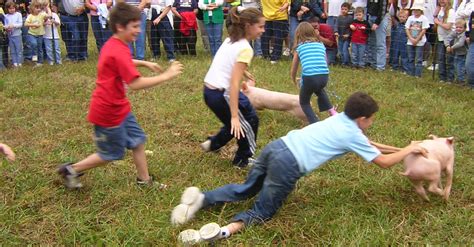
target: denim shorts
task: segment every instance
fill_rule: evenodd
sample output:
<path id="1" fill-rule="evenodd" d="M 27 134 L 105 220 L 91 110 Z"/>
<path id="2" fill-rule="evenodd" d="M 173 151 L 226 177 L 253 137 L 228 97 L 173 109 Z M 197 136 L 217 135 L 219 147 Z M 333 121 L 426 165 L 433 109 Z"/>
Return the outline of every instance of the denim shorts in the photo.
<path id="1" fill-rule="evenodd" d="M 145 143 L 146 139 L 146 135 L 137 122 L 135 116 L 131 113 L 129 113 L 122 123 L 118 126 L 104 128 L 96 125 L 95 124 L 94 129 L 95 134 L 94 139 L 96 143 L 97 151 L 100 158 L 107 161 L 118 160 L 123 159 L 125 152 L 125 148 L 129 149 L 133 149 L 141 144 Z"/>

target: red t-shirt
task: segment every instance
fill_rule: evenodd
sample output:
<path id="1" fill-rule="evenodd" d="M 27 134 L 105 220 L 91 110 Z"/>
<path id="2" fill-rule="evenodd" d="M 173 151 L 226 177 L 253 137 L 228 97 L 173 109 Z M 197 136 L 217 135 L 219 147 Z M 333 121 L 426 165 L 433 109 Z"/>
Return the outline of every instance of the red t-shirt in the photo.
<path id="1" fill-rule="evenodd" d="M 101 50 L 97 68 L 98 68 L 96 84 L 96 88 L 92 94 L 88 117 L 89 122 L 102 127 L 111 127 L 119 125 L 125 118 L 131 110 L 130 103 L 126 97 L 125 84 L 129 84 L 140 75 L 133 62 L 130 50 L 127 44 L 117 38 L 111 37 L 104 45 Z"/>
<path id="2" fill-rule="evenodd" d="M 356 30 L 352 30 L 352 35 L 351 42 L 357 44 L 367 44 L 370 28 L 369 23 L 366 21 L 359 21 L 355 20 L 351 23 L 356 27 Z"/>
<path id="3" fill-rule="evenodd" d="M 326 48 L 337 48 L 337 44 L 336 39 L 334 33 L 334 31 L 330 25 L 320 23 L 319 26 L 319 32 L 321 36 L 333 42 L 333 45 L 329 46 L 326 46 Z"/>

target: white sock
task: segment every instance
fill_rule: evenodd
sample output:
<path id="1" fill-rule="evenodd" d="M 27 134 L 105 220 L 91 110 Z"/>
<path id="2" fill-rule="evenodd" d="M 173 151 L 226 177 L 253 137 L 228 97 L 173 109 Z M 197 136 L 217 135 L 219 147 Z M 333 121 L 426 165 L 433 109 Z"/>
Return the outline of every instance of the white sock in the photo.
<path id="1" fill-rule="evenodd" d="M 226 238 L 230 237 L 231 234 L 230 231 L 227 226 L 223 226 L 225 227 L 221 227 L 221 232 L 219 238 Z"/>

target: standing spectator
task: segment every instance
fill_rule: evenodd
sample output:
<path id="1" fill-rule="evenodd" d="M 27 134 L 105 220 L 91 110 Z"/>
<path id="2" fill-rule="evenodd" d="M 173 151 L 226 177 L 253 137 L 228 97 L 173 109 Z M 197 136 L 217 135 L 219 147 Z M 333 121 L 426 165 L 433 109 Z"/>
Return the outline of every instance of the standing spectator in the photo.
<path id="1" fill-rule="evenodd" d="M 314 29 L 318 30 L 321 42 L 325 45 L 326 51 L 327 61 L 329 65 L 334 64 L 335 64 L 336 61 L 337 47 L 336 37 L 333 30 L 330 25 L 321 23 L 319 23 L 319 18 L 315 16 L 308 20 L 308 22 L 312 25 Z"/>
<path id="2" fill-rule="evenodd" d="M 171 62 L 175 61 L 174 46 L 173 42 L 174 36 L 172 25 L 168 15 L 171 9 L 172 2 L 167 0 L 151 0 L 151 22 L 152 20 L 151 29 L 151 45 L 154 59 L 157 60 L 161 56 L 160 45 L 160 40 L 162 41 L 166 54 L 168 61 Z"/>
<path id="3" fill-rule="evenodd" d="M 367 42 L 370 30 L 369 24 L 364 18 L 364 7 L 357 7 L 354 12 L 355 20 L 351 23 L 350 28 L 352 33 L 351 37 L 352 61 L 353 66 L 361 68 L 365 67 L 364 55 L 366 50 Z"/>
<path id="4" fill-rule="evenodd" d="M 325 0 L 324 3 L 324 12 L 327 13 L 327 17 L 326 24 L 328 24 L 333 30 L 337 30 L 337 19 L 340 14 L 341 5 L 345 2 L 347 2 L 347 0 Z"/>
<path id="5" fill-rule="evenodd" d="M 288 18 L 288 9 L 289 5 L 288 0 L 261 0 L 262 7 L 262 11 L 266 21 L 265 24 L 265 31 L 261 38 L 262 44 L 262 50 L 264 58 L 269 59 L 273 65 L 281 58 L 283 50 L 283 40 L 287 37 L 289 29 Z M 270 42 L 272 39 L 273 49 L 270 55 Z"/>
<path id="6" fill-rule="evenodd" d="M 96 45 L 99 52 L 105 43 L 112 35 L 112 33 L 107 23 L 108 11 L 111 7 L 113 3 L 112 0 L 86 0 L 85 5 L 90 11 L 90 17 L 91 27 L 96 41 Z"/>
<path id="7" fill-rule="evenodd" d="M 88 31 L 88 24 L 89 22 L 85 7 L 83 0 L 58 0 L 57 4 L 60 16 L 61 23 L 61 36 L 66 47 L 67 54 L 65 60 L 68 61 L 83 61 L 87 59 L 88 55 L 87 47 Z"/>
<path id="8" fill-rule="evenodd" d="M 335 34 L 338 39 L 339 54 L 341 58 L 342 65 L 346 65 L 346 66 L 350 65 L 350 55 L 349 51 L 350 41 L 350 37 L 351 31 L 349 26 L 353 21 L 353 16 L 348 14 L 351 6 L 349 3 L 342 3 L 340 10 L 340 14 L 336 20 L 336 24 L 337 28 Z"/>
<path id="9" fill-rule="evenodd" d="M 179 54 L 196 56 L 196 44 L 197 38 L 196 34 L 197 24 L 196 14 L 198 13 L 198 5 L 197 0 L 175 0 L 173 6 L 171 10 L 176 18 L 174 18 L 175 40 L 175 49 Z"/>
<path id="10" fill-rule="evenodd" d="M 293 45 L 294 39 L 295 31 L 298 25 L 302 21 L 306 21 L 314 16 L 321 18 L 323 17 L 323 10 L 321 4 L 319 0 L 293 0 L 291 2 L 289 16 L 289 25 L 290 47 L 293 48 L 294 44 Z"/>
<path id="11" fill-rule="evenodd" d="M 453 81 L 454 77 L 454 73 L 453 66 L 454 58 L 451 53 L 446 53 L 446 49 L 444 41 L 449 36 L 452 31 L 453 26 L 455 19 L 455 11 L 451 8 L 451 4 L 449 0 L 438 0 L 437 16 L 434 18 L 434 22 L 437 26 L 438 43 L 437 44 L 437 55 L 438 69 L 440 82 L 448 82 Z"/>
<path id="12" fill-rule="evenodd" d="M 466 35 L 465 37 L 466 27 L 466 23 L 464 19 L 458 19 L 455 23 L 455 32 L 452 32 L 445 40 L 446 52 L 454 55 L 454 67 L 456 78 L 458 83 L 464 83 L 465 75 L 466 71 L 465 70 L 466 58 L 467 50 L 465 45 L 466 41 Z"/>
<path id="13" fill-rule="evenodd" d="M 200 32 L 203 48 L 207 51 L 209 51 L 209 40 L 208 35 L 205 28 L 203 20 L 203 11 L 200 9 L 198 9 L 198 12 L 196 16 L 198 25 L 198 29 Z M 198 0 L 198 7 L 200 1 Z"/>
<path id="14" fill-rule="evenodd" d="M 456 19 L 460 18 L 464 19 L 467 24 L 471 15 L 474 10 L 474 0 L 463 0 L 460 4 L 456 11 Z M 468 27 L 467 30 L 470 31 L 470 27 Z"/>
<path id="15" fill-rule="evenodd" d="M 147 16 L 144 10 L 146 5 L 150 2 L 147 0 L 121 0 L 130 5 L 137 7 L 141 12 L 140 32 L 137 38 L 134 42 L 130 43 L 130 47 L 132 54 L 134 58 L 140 60 L 144 60 L 145 58 L 146 46 L 146 24 Z"/>
<path id="16" fill-rule="evenodd" d="M 435 11 L 437 7 L 437 0 L 424 0 L 424 4 L 423 15 L 428 19 L 429 27 L 426 32 L 426 35 L 425 33 L 427 39 L 424 46 L 424 50 L 423 55 L 424 53 L 423 62 L 423 66 L 427 67 L 428 65 L 428 61 L 432 52 L 430 52 L 434 49 L 434 45 L 436 42 L 436 35 L 437 37 L 436 31 L 434 28 L 434 19 Z M 430 65 L 429 69 L 433 69 L 432 65 L 431 67 Z"/>
<path id="17" fill-rule="evenodd" d="M 409 10 L 403 9 L 398 12 L 398 19 L 397 23 L 393 28 L 392 36 L 393 40 L 391 44 L 391 49 L 390 64 L 393 70 L 400 70 L 404 73 L 408 73 L 409 69 L 408 65 L 407 44 L 408 40 L 406 32 L 406 28 L 405 25 L 409 15 Z"/>
<path id="18" fill-rule="evenodd" d="M 222 6 L 225 2 L 222 0 L 201 0 L 198 4 L 200 9 L 203 10 L 203 20 L 208 36 L 211 54 L 212 57 L 214 57 L 222 42 L 222 36 L 224 17 Z"/>
<path id="19" fill-rule="evenodd" d="M 3 57 L 4 56 L 3 51 L 3 46 L 6 45 L 7 39 L 4 26 L 5 17 L 4 15 L 3 8 L 0 8 L 0 71 L 4 70 L 6 68 Z"/>
<path id="20" fill-rule="evenodd" d="M 466 66 L 467 82 L 471 89 L 474 89 L 474 32 L 472 31 L 474 28 L 474 9 L 471 13 L 469 20 L 468 26 L 470 31 L 468 33 L 467 42 L 469 46 L 468 53 L 466 59 Z"/>
<path id="21" fill-rule="evenodd" d="M 43 35 L 45 34 L 44 25 L 45 19 L 48 18 L 48 13 L 41 11 L 41 4 L 37 2 L 33 2 L 30 6 L 30 13 L 27 18 L 25 22 L 25 26 L 29 27 L 27 39 L 27 43 L 30 48 L 32 52 L 32 61 L 35 62 L 37 67 L 42 65 L 44 57 L 43 52 Z"/>
<path id="22" fill-rule="evenodd" d="M 259 0 L 243 0 L 241 3 L 241 5 L 244 9 L 249 8 L 255 8 L 261 11 L 261 1 Z M 254 57 L 262 57 L 263 55 L 261 43 L 261 39 L 260 37 L 251 42 L 254 50 Z M 311 1 L 313 0 L 309 0 Z"/>
<path id="23" fill-rule="evenodd" d="M 367 7 L 368 21 L 371 27 L 372 32 L 369 35 L 368 45 L 367 50 L 367 62 L 374 68 L 379 71 L 385 70 L 386 60 L 386 48 L 387 26 L 390 19 L 390 16 L 387 11 L 387 0 L 368 0 Z"/>
<path id="24" fill-rule="evenodd" d="M 57 64 L 62 64 L 61 60 L 61 56 L 59 40 L 59 36 L 58 29 L 60 25 L 60 17 L 56 14 L 57 10 L 56 6 L 52 6 L 52 13 L 51 17 L 45 23 L 45 27 L 44 42 L 46 49 L 46 54 L 50 65 Z"/>
<path id="25" fill-rule="evenodd" d="M 5 6 L 8 12 L 5 17 L 5 25 L 8 36 L 10 52 L 11 59 L 14 67 L 22 66 L 23 60 L 23 51 L 22 32 L 21 27 L 22 29 L 23 23 L 21 14 L 17 11 L 15 2 L 7 2 Z"/>
<path id="26" fill-rule="evenodd" d="M 422 63 L 423 57 L 423 47 L 426 41 L 426 37 L 425 35 L 426 31 L 429 27 L 429 22 L 427 18 L 423 15 L 423 2 L 415 2 L 411 8 L 413 15 L 408 18 L 406 25 L 406 31 L 408 39 L 407 43 L 407 47 L 409 68 L 409 72 L 408 74 L 412 76 L 421 77 L 423 67 Z"/>

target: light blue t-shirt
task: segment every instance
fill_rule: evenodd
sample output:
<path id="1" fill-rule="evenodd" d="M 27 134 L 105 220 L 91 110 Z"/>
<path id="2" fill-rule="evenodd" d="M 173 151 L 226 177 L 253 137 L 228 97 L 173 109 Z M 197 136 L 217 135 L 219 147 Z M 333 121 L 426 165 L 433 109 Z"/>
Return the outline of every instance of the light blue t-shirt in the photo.
<path id="1" fill-rule="evenodd" d="M 285 136 L 281 138 L 287 146 L 294 156 L 299 165 L 301 172 L 307 174 L 320 166 L 329 160 L 333 159 L 348 152 L 354 152 L 359 155 L 368 162 L 371 161 L 381 154 L 379 150 L 370 144 L 368 139 L 363 133 L 354 120 L 352 120 L 343 113 L 340 113 L 334 116 L 307 126 L 306 128 L 291 131 Z"/>
<path id="2" fill-rule="evenodd" d="M 326 58 L 326 49 L 323 43 L 317 42 L 309 42 L 307 43 L 302 43 L 297 46 L 296 51 L 300 60 L 302 68 L 302 76 L 308 76 L 324 74 L 329 74 L 329 71 Z"/>

